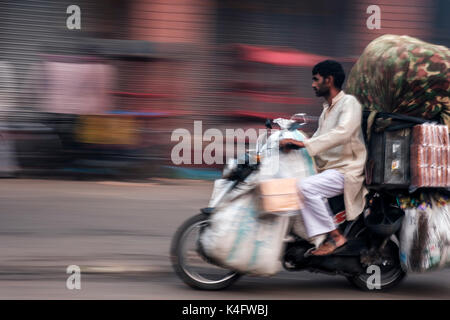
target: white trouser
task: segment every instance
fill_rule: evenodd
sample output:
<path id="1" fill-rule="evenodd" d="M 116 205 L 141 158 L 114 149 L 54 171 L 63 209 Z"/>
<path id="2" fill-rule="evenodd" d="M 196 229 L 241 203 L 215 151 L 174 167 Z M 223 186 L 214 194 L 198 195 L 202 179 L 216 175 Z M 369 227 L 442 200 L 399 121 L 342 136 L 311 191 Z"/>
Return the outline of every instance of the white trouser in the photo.
<path id="1" fill-rule="evenodd" d="M 329 169 L 318 174 L 299 180 L 298 187 L 300 192 L 304 200 L 304 207 L 301 211 L 307 233 L 309 237 L 311 237 L 329 232 L 336 229 L 333 218 L 333 214 L 326 199 L 342 194 L 344 190 L 344 175 L 338 171 L 333 169 Z"/>

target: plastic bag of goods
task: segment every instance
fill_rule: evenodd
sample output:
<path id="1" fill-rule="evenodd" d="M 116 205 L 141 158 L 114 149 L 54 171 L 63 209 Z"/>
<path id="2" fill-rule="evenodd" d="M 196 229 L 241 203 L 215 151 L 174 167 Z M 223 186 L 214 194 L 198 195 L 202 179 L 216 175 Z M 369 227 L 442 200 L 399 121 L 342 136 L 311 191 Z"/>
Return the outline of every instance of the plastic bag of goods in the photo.
<path id="1" fill-rule="evenodd" d="M 405 209 L 405 216 L 402 226 L 400 236 L 400 259 L 402 267 L 406 272 L 423 272 L 440 269 L 444 267 L 450 266 L 450 206 L 447 200 L 442 202 L 432 199 L 427 204 Z"/>

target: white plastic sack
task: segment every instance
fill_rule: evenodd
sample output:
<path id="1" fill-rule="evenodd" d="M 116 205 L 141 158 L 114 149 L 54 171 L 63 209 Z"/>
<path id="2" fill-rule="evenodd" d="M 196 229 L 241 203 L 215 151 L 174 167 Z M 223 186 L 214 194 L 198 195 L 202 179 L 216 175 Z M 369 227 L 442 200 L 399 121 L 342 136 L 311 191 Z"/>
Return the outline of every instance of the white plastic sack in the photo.
<path id="1" fill-rule="evenodd" d="M 288 153 L 279 152 L 278 140 L 286 138 L 295 139 L 301 141 L 305 140 L 305 135 L 297 130 L 293 131 L 282 130 L 274 132 L 269 138 L 262 137 L 257 146 L 257 151 L 261 156 L 261 163 L 258 171 L 252 174 L 242 183 L 238 187 L 227 193 L 217 206 L 215 211 L 212 215 L 210 226 L 201 234 L 200 241 L 207 255 L 220 262 L 224 266 L 241 272 L 258 275 L 273 275 L 281 269 L 281 257 L 284 251 L 285 241 L 291 221 L 294 233 L 318 246 L 324 240 L 325 236 L 321 236 L 308 239 L 302 218 L 300 214 L 293 217 L 276 215 L 259 218 L 259 207 L 256 189 L 259 182 L 267 179 L 284 178 L 303 178 L 316 173 L 314 162 L 305 149 L 292 150 Z M 215 181 L 213 194 L 210 201 L 211 207 L 227 187 L 230 182 L 224 179 L 220 179 Z M 287 127 L 291 121 L 287 120 L 281 123 L 282 128 Z"/>
<path id="2" fill-rule="evenodd" d="M 439 268 L 446 267 L 450 267 L 450 205 L 440 206 L 436 206 L 435 204 L 436 208 L 436 214 L 432 215 L 432 220 L 437 232 L 437 236 L 436 237 L 439 242 L 440 254 L 440 259 Z"/>
<path id="3" fill-rule="evenodd" d="M 210 227 L 206 229 L 202 234 L 200 240 L 207 255 L 221 262 L 223 266 L 242 272 L 258 275 L 264 275 L 268 276 L 277 273 L 281 268 L 281 255 L 283 254 L 285 245 L 284 239 L 288 229 L 289 221 L 289 217 L 279 217 L 275 216 L 262 219 L 258 219 L 256 197 L 253 191 L 242 195 L 219 210 L 212 215 Z"/>
<path id="4" fill-rule="evenodd" d="M 450 209 L 448 204 L 443 206 L 438 206 L 436 202 L 432 199 L 432 208 L 428 207 L 424 210 L 414 208 L 406 209 L 400 236 L 400 259 L 402 267 L 406 272 L 422 272 L 439 269 L 450 265 Z"/>
<path id="5" fill-rule="evenodd" d="M 279 146 L 278 141 L 284 139 L 294 139 L 298 141 L 304 141 L 306 138 L 305 134 L 297 130 L 292 131 L 285 130 L 277 131 L 271 135 L 263 146 L 259 146 L 257 150 L 261 153 L 261 162 L 259 170 L 260 174 L 260 180 L 279 178 L 290 178 L 294 177 L 301 178 L 316 174 L 315 164 L 313 158 L 310 156 L 305 148 L 289 151 L 291 152 L 286 153 L 279 151 Z"/>
<path id="6" fill-rule="evenodd" d="M 404 210 L 405 214 L 402 224 L 400 235 L 400 259 L 401 265 L 404 271 L 408 272 L 413 271 L 412 264 L 412 258 L 411 258 L 413 254 L 412 250 L 413 244 L 416 240 L 417 236 L 418 223 L 419 217 L 419 213 L 417 208 L 409 208 Z"/>
<path id="7" fill-rule="evenodd" d="M 218 179 L 214 181 L 214 185 L 212 194 L 210 200 L 208 204 L 208 207 L 214 207 L 216 202 L 217 198 L 219 198 L 229 185 L 233 183 L 232 181 L 225 179 Z"/>

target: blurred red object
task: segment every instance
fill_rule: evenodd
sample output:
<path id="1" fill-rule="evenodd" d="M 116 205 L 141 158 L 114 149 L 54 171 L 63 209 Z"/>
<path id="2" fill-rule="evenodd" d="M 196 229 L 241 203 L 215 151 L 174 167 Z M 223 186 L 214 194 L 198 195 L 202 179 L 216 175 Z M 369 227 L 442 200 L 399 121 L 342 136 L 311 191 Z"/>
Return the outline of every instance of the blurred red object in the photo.
<path id="1" fill-rule="evenodd" d="M 341 62 L 355 62 L 358 60 L 353 57 L 330 57 L 309 53 L 294 49 L 288 48 L 279 48 L 255 46 L 243 44 L 234 44 L 232 47 L 237 50 L 239 58 L 246 61 L 263 63 L 267 64 L 283 66 L 304 67 L 312 67 L 322 61 L 329 59 L 337 60 Z"/>
<path id="2" fill-rule="evenodd" d="M 322 61 L 331 58 L 329 57 L 312 54 L 293 49 L 273 48 L 253 46 L 241 44 L 236 44 L 235 47 L 238 51 L 239 55 L 242 60 L 277 65 L 292 66 L 307 67 L 311 67 Z"/>

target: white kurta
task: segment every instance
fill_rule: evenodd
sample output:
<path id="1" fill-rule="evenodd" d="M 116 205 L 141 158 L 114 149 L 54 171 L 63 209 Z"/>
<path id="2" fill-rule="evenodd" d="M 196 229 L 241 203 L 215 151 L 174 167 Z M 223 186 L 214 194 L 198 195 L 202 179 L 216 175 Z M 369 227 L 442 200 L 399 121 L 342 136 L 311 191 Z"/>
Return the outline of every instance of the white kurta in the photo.
<path id="1" fill-rule="evenodd" d="M 368 192 L 364 185 L 364 169 L 367 158 L 367 153 L 361 128 L 362 116 L 362 107 L 354 96 L 346 94 L 342 91 L 333 100 L 330 107 L 327 102 L 323 104 L 324 109 L 319 119 L 319 125 L 317 130 L 311 138 L 305 141 L 305 147 L 311 156 L 315 157 L 318 173 L 328 169 L 335 169 L 344 174 L 345 179 L 344 186 L 344 196 L 347 220 L 355 220 L 364 209 L 365 201 L 365 196 Z"/>

